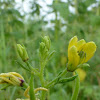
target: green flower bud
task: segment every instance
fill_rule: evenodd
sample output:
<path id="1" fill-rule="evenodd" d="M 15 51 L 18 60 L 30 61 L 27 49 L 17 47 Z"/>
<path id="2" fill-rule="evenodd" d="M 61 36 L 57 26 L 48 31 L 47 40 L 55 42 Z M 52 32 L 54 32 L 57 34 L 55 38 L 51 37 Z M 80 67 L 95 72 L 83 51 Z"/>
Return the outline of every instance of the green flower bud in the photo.
<path id="1" fill-rule="evenodd" d="M 46 59 L 46 58 L 48 55 L 48 48 L 47 50 L 46 46 L 44 42 L 41 42 L 40 45 L 39 52 L 41 59 L 44 59 L 42 60 Z"/>
<path id="2" fill-rule="evenodd" d="M 22 60 L 25 62 L 29 59 L 27 52 L 24 46 L 22 46 L 19 44 L 17 44 L 17 51 Z"/>
<path id="3" fill-rule="evenodd" d="M 45 43 L 41 42 L 40 45 L 39 51 L 41 54 L 42 56 L 44 53 L 45 47 Z"/>
<path id="4" fill-rule="evenodd" d="M 51 42 L 49 36 L 44 36 L 43 38 L 43 42 L 44 42 L 47 49 L 49 50 L 50 48 Z"/>

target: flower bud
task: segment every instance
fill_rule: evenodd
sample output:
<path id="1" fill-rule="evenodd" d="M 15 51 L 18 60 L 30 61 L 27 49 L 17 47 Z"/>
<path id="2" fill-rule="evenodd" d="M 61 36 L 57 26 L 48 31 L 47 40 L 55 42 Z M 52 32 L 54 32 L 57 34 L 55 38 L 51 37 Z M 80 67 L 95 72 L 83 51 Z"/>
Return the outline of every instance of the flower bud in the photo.
<path id="1" fill-rule="evenodd" d="M 17 51 L 22 60 L 25 62 L 29 59 L 27 52 L 24 46 L 22 46 L 19 44 L 17 44 Z"/>
<path id="2" fill-rule="evenodd" d="M 46 59 L 46 58 L 48 54 L 48 48 L 47 50 L 46 46 L 44 42 L 42 42 L 41 41 L 39 50 L 40 56 L 43 60 Z"/>
<path id="3" fill-rule="evenodd" d="M 46 47 L 48 50 L 49 51 L 51 43 L 49 36 L 44 36 L 43 38 L 43 42 L 44 42 Z"/>
<path id="4" fill-rule="evenodd" d="M 42 56 L 44 53 L 45 48 L 46 50 L 45 46 L 45 43 L 41 42 L 40 45 L 39 51 L 41 54 Z"/>

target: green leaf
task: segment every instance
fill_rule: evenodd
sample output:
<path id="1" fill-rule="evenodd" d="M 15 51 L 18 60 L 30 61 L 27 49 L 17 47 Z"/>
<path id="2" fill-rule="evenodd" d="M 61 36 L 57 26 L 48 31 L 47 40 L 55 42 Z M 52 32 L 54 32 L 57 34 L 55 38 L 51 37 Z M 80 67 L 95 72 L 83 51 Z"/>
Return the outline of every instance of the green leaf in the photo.
<path id="1" fill-rule="evenodd" d="M 21 67 L 26 70 L 30 72 L 30 70 L 20 63 L 21 62 L 16 61 L 20 66 Z"/>
<path id="2" fill-rule="evenodd" d="M 4 90 L 10 86 L 12 85 L 8 84 L 7 85 L 1 88 L 0 90 Z"/>
<path id="3" fill-rule="evenodd" d="M 49 54 L 48 59 L 49 61 L 50 59 L 54 54 L 56 51 L 54 50 Z"/>
<path id="4" fill-rule="evenodd" d="M 58 81 L 58 83 L 64 83 L 69 82 L 74 80 L 78 75 L 76 75 L 68 78 L 64 78 Z"/>

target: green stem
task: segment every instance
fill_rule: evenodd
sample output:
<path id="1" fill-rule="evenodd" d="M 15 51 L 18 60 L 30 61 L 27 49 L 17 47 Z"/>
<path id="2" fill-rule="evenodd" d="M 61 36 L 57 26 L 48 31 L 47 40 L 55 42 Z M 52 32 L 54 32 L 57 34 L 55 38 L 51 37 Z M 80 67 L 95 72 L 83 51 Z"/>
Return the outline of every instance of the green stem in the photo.
<path id="1" fill-rule="evenodd" d="M 74 0 L 75 4 L 75 14 L 78 14 L 78 0 Z"/>
<path id="2" fill-rule="evenodd" d="M 58 10 L 54 9 L 55 13 L 55 40 L 58 40 L 58 32 L 59 34 L 58 29 L 58 16 L 57 11 Z M 59 3 L 58 2 L 58 0 L 55 0 L 55 4 Z"/>
<path id="3" fill-rule="evenodd" d="M 43 64 L 41 64 L 40 77 L 41 85 L 44 86 L 44 77 L 43 79 L 44 71 L 43 73 L 44 69 L 44 68 Z"/>
<path id="4" fill-rule="evenodd" d="M 24 26 L 25 34 L 24 32 L 25 36 L 25 42 L 27 42 L 28 35 L 27 32 L 27 25 Z"/>
<path id="5" fill-rule="evenodd" d="M 29 86 L 25 81 L 22 85 L 25 89 Z"/>
<path id="6" fill-rule="evenodd" d="M 0 37 L 2 38 L 0 38 L 2 42 L 1 44 L 1 48 L 3 48 L 1 50 L 2 62 L 3 65 L 1 66 L 6 66 L 6 50 L 5 39 L 4 26 L 4 21 L 2 16 L 0 16 L 1 21 L 0 19 L 1 25 L 0 26 L 1 30 L 0 28 L 1 32 L 0 33 L 1 33 Z M 3 67 L 2 70 L 2 72 L 5 72 L 6 71 L 6 67 Z"/>
<path id="7" fill-rule="evenodd" d="M 75 86 L 71 100 L 77 100 L 78 95 L 79 93 L 80 81 L 79 76 L 77 76 L 75 80 Z"/>
<path id="8" fill-rule="evenodd" d="M 14 87 L 13 92 L 12 92 L 10 100 L 14 100 L 14 97 L 17 87 Z"/>
<path id="9" fill-rule="evenodd" d="M 32 67 L 28 61 L 25 62 L 29 69 L 30 70 L 34 72 L 39 76 L 39 72 L 34 68 Z"/>
<path id="10" fill-rule="evenodd" d="M 58 24 L 57 15 L 57 11 L 55 11 L 55 18 L 56 16 L 55 21 L 55 39 L 58 40 Z"/>
<path id="11" fill-rule="evenodd" d="M 32 73 L 31 72 L 31 77 L 29 85 L 30 85 L 30 89 L 29 92 L 30 96 L 30 100 L 37 100 L 35 98 L 34 87 L 34 83 L 33 85 L 34 81 L 33 83 L 34 74 Z"/>
<path id="12" fill-rule="evenodd" d="M 25 62 L 29 69 L 32 70 L 33 67 L 32 67 L 28 61 Z"/>
<path id="13" fill-rule="evenodd" d="M 96 15 L 99 16 L 100 11 L 100 7 L 98 6 L 97 7 Z M 98 5 L 99 5 L 100 5 L 100 1 L 99 0 Z"/>
<path id="14" fill-rule="evenodd" d="M 44 77 L 44 72 L 45 62 L 43 62 L 45 61 L 41 62 L 41 66 L 40 75 L 40 79 L 42 87 L 44 87 L 44 79 L 43 75 Z M 41 100 L 44 100 L 45 98 L 45 93 L 46 92 L 42 91 L 41 98 Z"/>
<path id="15" fill-rule="evenodd" d="M 47 84 L 46 88 L 48 88 L 54 84 L 59 78 L 63 76 L 67 73 L 67 69 L 65 69 L 61 74 L 49 83 Z"/>

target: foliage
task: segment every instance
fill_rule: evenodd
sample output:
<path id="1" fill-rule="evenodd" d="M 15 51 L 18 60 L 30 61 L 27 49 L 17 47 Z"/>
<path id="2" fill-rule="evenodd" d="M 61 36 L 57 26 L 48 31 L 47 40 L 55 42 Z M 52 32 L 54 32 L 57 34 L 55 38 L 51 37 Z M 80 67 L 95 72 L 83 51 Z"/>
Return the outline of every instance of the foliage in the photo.
<path id="1" fill-rule="evenodd" d="M 29 72 L 24 71 L 23 69 L 19 67 L 19 64 L 14 60 L 17 60 L 22 63 L 22 62 L 18 55 L 16 51 L 17 51 L 16 44 L 21 44 L 25 46 L 28 52 L 28 54 L 30 58 L 30 62 L 34 68 L 39 68 L 39 48 L 39 43 L 41 40 L 41 36 L 48 35 L 50 36 L 52 42 L 51 43 L 51 47 L 50 52 L 55 49 L 55 53 L 46 66 L 45 73 L 44 72 L 45 78 L 48 82 L 49 81 L 53 79 L 62 69 L 66 68 L 66 64 L 68 61 L 67 56 L 68 58 L 68 54 L 67 50 L 68 46 L 68 42 L 70 38 L 76 35 L 80 39 L 85 38 L 86 42 L 93 41 L 97 44 L 97 49 L 96 53 L 93 58 L 89 61 L 90 67 L 86 67 L 82 68 L 86 73 L 86 77 L 84 81 L 81 82 L 81 87 L 79 95 L 78 100 L 99 100 L 100 96 L 100 88 L 99 90 L 100 84 L 100 60 L 99 62 L 100 56 L 100 45 L 99 47 L 100 41 L 100 27 L 99 29 L 100 23 L 100 2 L 97 0 L 69 0 L 65 3 L 64 0 L 53 0 L 52 4 L 47 4 L 42 0 L 46 5 L 49 9 L 47 12 L 47 10 L 43 10 L 44 6 L 39 3 L 40 0 L 36 1 L 37 0 L 28 0 L 29 2 L 29 6 L 31 10 L 27 13 L 21 9 L 23 9 L 22 5 L 19 5 L 20 7 L 16 9 L 17 2 L 13 0 L 1 0 L 0 3 L 0 73 L 9 72 L 15 71 L 21 74 L 28 83 L 29 81 Z M 66 99 L 70 100 L 72 91 L 72 87 L 74 84 L 74 82 L 70 82 L 72 83 L 60 84 L 56 85 L 55 87 L 50 89 L 50 92 L 48 98 L 51 100 L 55 100 L 66 100 Z M 14 100 L 17 98 L 24 98 L 23 93 L 25 91 L 18 89 L 20 88 L 12 87 L 10 88 L 9 88 L 5 91 L 0 91 L 0 99 L 3 100 Z M 35 80 L 35 89 L 39 84 L 40 86 L 40 81 L 39 81 L 37 76 L 34 80 Z M 48 18 L 49 14 L 54 14 L 54 18 Z M 25 0 L 22 0 L 22 4 L 24 4 Z M 73 10 L 69 9 L 71 8 L 75 9 L 73 13 Z M 71 77 L 71 73 L 67 75 Z M 45 15 L 41 14 L 45 12 Z"/>

